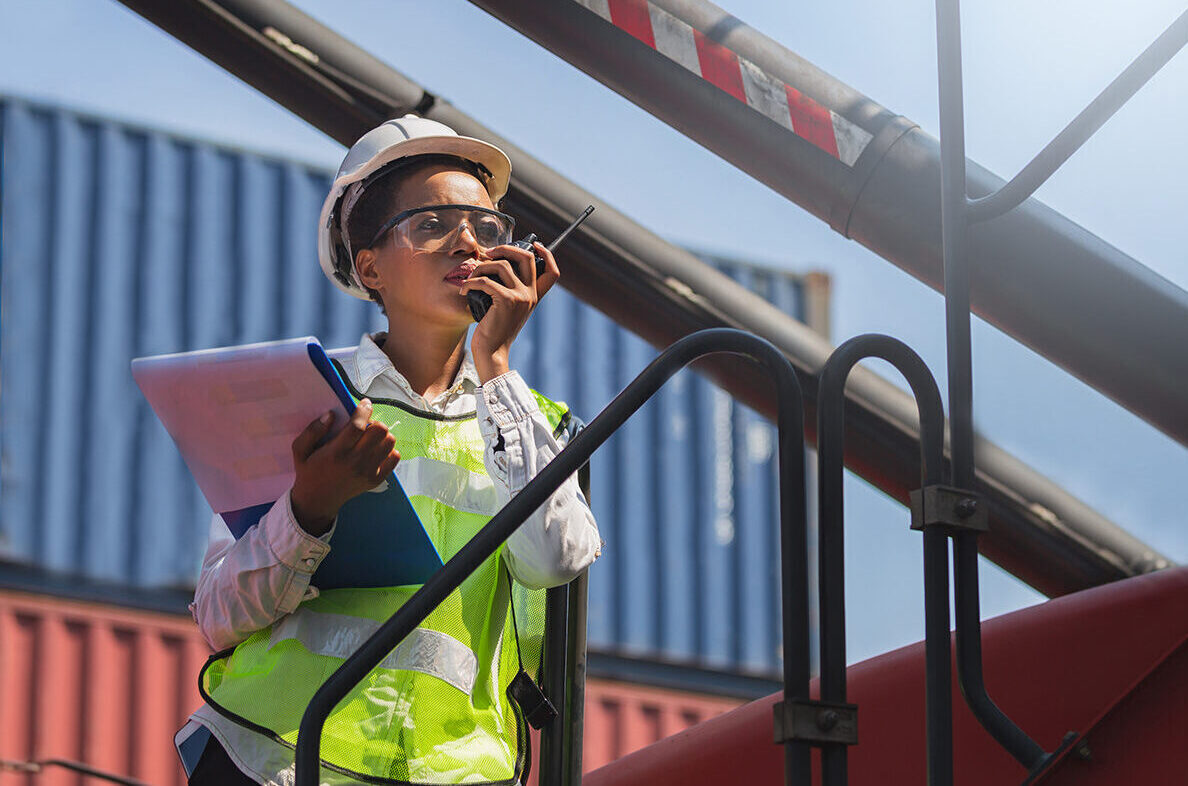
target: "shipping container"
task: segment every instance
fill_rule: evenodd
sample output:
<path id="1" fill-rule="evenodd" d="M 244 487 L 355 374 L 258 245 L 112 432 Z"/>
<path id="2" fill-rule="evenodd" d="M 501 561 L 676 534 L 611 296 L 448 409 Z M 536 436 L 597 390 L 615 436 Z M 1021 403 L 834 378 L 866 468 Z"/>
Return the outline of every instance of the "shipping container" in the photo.
<path id="1" fill-rule="evenodd" d="M 328 287 L 316 260 L 315 221 L 332 173 L 297 162 L 228 148 L 17 99 L 0 99 L 0 380 L 0 561 L 56 574 L 125 585 L 147 594 L 194 586 L 211 514 L 165 431 L 146 405 L 128 371 L 132 357 L 314 334 L 328 347 L 354 345 L 362 333 L 383 326 L 378 309 Z M 774 427 L 693 372 L 681 372 L 594 457 L 592 505 L 607 545 L 590 578 L 589 646 L 596 651 L 694 664 L 727 671 L 775 674 L 780 664 Z M 513 361 L 531 385 L 568 404 L 588 421 L 657 354 L 655 349 L 559 288 L 545 299 L 515 345 Z M 706 260 L 788 312 L 824 328 L 828 318 L 828 280 L 820 274 L 804 277 L 708 255 Z"/>
<path id="2" fill-rule="evenodd" d="M 136 778 L 156 786 L 185 783 L 171 737 L 200 702 L 195 675 L 210 652 L 190 617 L 13 591 L 0 591 L 0 761 L 33 762 L 57 758 L 80 762 L 112 774 Z M 591 678 L 586 689 L 583 767 L 588 771 L 741 704 L 742 698 L 663 689 Z M 0 766 L 0 786 L 65 786 L 89 782 L 69 770 L 48 766 L 37 776 L 4 771 Z"/>
<path id="3" fill-rule="evenodd" d="M 0 759 L 28 762 L 57 758 L 84 763 L 110 773 L 137 778 L 152 784 L 180 784 L 184 782 L 171 736 L 199 703 L 196 675 L 210 652 L 190 618 L 20 593 L 0 591 Z M 83 778 L 56 766 L 35 777 L 0 772 L 1 786 L 59 786 L 82 783 Z"/>
<path id="4" fill-rule="evenodd" d="M 701 696 L 685 692 L 658 689 L 634 684 L 591 680 L 587 687 L 584 716 L 583 769 L 588 772 L 685 729 L 740 706 L 744 701 L 720 696 Z"/>

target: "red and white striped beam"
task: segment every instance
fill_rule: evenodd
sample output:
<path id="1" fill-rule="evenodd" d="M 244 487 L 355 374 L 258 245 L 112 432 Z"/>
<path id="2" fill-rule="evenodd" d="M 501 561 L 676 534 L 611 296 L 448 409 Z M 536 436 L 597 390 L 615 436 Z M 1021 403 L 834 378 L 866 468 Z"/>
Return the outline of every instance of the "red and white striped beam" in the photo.
<path id="1" fill-rule="evenodd" d="M 769 74 L 728 48 L 711 40 L 690 25 L 646 0 L 575 0 L 580 4 L 661 54 L 849 166 L 853 165 L 872 138 L 870 133 Z"/>

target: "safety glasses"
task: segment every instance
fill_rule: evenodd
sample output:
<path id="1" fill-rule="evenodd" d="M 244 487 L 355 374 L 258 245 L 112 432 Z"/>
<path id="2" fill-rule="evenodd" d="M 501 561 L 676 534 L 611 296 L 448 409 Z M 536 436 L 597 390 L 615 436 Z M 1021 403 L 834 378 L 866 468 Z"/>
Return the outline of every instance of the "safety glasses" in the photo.
<path id="1" fill-rule="evenodd" d="M 451 248 L 463 226 L 468 228 L 478 245 L 485 250 L 511 242 L 515 222 L 512 217 L 499 211 L 478 206 L 450 204 L 420 207 L 400 212 L 383 224 L 367 246 L 372 248 L 387 232 L 392 232 L 393 240 L 398 247 L 421 251 L 435 252 Z"/>

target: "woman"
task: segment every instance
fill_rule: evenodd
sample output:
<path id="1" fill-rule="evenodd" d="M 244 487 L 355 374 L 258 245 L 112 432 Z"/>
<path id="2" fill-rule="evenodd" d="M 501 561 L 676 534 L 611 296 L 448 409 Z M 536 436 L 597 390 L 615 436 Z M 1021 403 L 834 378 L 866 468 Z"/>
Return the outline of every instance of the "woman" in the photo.
<path id="1" fill-rule="evenodd" d="M 510 181 L 511 162 L 496 146 L 457 135 L 444 125 L 409 115 L 374 128 L 349 150 L 324 205 L 319 230 L 319 259 L 328 278 L 347 294 L 376 301 L 388 318 L 388 332 L 365 337 L 341 370 L 360 402 L 347 428 L 326 442 L 332 412 L 311 424 L 293 442 L 295 485 L 245 536 L 235 541 L 217 516 L 192 610 L 205 638 L 219 652 L 204 669 L 201 682 L 207 702 L 175 738 L 192 783 L 291 783 L 296 729 L 309 698 L 330 673 L 416 590 L 416 586 L 318 591 L 309 579 L 332 547 L 336 514 L 348 501 L 377 487 L 394 467 L 443 561 L 451 557 L 558 452 L 569 412 L 528 387 L 509 365 L 509 348 L 538 301 L 559 278 L 557 264 L 545 247 L 535 244 L 545 268 L 538 277 L 533 252 L 510 245 L 514 221 L 496 208 Z M 322 739 L 322 783 L 512 783 L 525 768 L 526 728 L 508 688 L 521 669 L 538 662 L 540 620 L 514 618 L 510 597 L 567 582 L 590 564 L 601 549 L 597 527 L 572 477 L 492 556 L 330 714 Z M 491 299 L 490 309 L 474 328 L 466 293 L 483 292 Z"/>

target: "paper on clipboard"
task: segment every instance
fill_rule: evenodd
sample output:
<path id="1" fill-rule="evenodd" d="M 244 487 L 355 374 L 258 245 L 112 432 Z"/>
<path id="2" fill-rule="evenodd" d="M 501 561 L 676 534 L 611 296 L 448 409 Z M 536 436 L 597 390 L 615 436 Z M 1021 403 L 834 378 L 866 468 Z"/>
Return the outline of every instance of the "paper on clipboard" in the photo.
<path id="1" fill-rule="evenodd" d="M 171 436 L 183 451 L 186 463 L 214 511 L 234 511 L 278 500 L 292 485 L 294 473 L 291 449 L 293 437 L 329 409 L 337 413 L 330 432 L 338 433 L 350 416 L 311 361 L 308 351 L 312 336 L 287 340 L 137 359 L 132 362 L 132 374 Z"/>
<path id="2" fill-rule="evenodd" d="M 356 403 L 316 338 L 306 338 L 133 360 L 132 374 L 177 446 L 213 510 L 219 513 L 236 539 L 242 537 L 291 486 L 295 477 L 290 445 L 298 433 L 328 410 L 337 412 L 330 436 L 344 428 Z M 384 587 L 423 584 L 443 563 L 395 473 L 384 484 L 347 502 L 339 511 L 332 548 L 310 581 L 322 590 L 340 587 Z"/>

